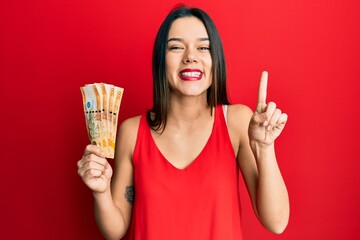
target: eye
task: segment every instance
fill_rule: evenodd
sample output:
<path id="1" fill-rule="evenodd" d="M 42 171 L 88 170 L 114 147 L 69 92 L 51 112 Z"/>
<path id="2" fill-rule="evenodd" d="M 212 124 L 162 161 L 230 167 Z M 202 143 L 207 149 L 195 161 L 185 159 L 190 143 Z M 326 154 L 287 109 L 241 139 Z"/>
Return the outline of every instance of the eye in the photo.
<path id="1" fill-rule="evenodd" d="M 210 51 L 210 47 L 206 46 L 201 46 L 203 47 L 199 47 L 198 49 L 203 52 L 208 51 Z"/>
<path id="2" fill-rule="evenodd" d="M 172 45 L 174 46 L 169 46 L 169 50 L 180 51 L 184 49 L 184 47 L 177 45 Z"/>

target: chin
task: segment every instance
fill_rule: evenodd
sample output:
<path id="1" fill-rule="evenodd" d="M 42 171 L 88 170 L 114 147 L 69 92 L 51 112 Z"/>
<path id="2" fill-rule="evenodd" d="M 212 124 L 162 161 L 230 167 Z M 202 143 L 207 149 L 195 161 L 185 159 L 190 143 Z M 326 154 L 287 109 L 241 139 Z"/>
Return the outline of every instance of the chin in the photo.
<path id="1" fill-rule="evenodd" d="M 181 93 L 185 96 L 194 97 L 206 96 L 206 89 L 204 90 L 196 90 L 184 91 Z"/>

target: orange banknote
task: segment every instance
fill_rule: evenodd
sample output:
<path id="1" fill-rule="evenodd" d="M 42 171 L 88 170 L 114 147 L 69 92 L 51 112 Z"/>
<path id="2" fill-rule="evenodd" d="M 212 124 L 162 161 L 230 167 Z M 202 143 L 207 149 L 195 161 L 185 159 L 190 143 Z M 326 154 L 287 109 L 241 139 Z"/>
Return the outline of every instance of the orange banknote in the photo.
<path id="1" fill-rule="evenodd" d="M 82 94 L 85 118 L 87 130 L 90 142 L 102 148 L 106 157 L 110 158 L 114 158 L 115 153 L 116 133 L 117 133 L 118 117 L 119 112 L 124 89 L 113 85 L 102 83 L 95 83 L 93 84 L 88 84 L 80 88 Z"/>

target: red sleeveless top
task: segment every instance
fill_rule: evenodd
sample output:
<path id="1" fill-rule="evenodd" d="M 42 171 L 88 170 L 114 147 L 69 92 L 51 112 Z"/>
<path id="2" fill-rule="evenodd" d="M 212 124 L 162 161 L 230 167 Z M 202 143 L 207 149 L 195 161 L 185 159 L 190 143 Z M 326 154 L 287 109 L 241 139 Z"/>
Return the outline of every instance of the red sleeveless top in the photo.
<path id="1" fill-rule="evenodd" d="M 136 145 L 133 156 L 135 198 L 133 207 L 131 223 L 124 239 L 135 240 L 236 240 L 242 240 L 240 220 L 240 205 L 238 184 L 239 174 L 237 163 L 231 143 L 221 104 L 215 108 L 215 117 L 212 132 L 205 146 L 193 162 L 184 169 L 179 169 L 173 166 L 162 154 L 157 147 L 152 136 L 150 128 L 147 123 L 145 115 L 141 116 Z"/>

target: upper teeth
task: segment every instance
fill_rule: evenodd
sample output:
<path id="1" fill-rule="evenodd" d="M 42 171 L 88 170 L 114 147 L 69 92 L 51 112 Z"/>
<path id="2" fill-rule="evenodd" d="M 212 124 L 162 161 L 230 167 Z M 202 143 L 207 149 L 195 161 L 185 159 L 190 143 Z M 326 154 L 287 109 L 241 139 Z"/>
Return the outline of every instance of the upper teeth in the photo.
<path id="1" fill-rule="evenodd" d="M 201 74 L 201 72 L 182 72 L 181 74 L 182 76 L 195 77 L 199 77 Z"/>

